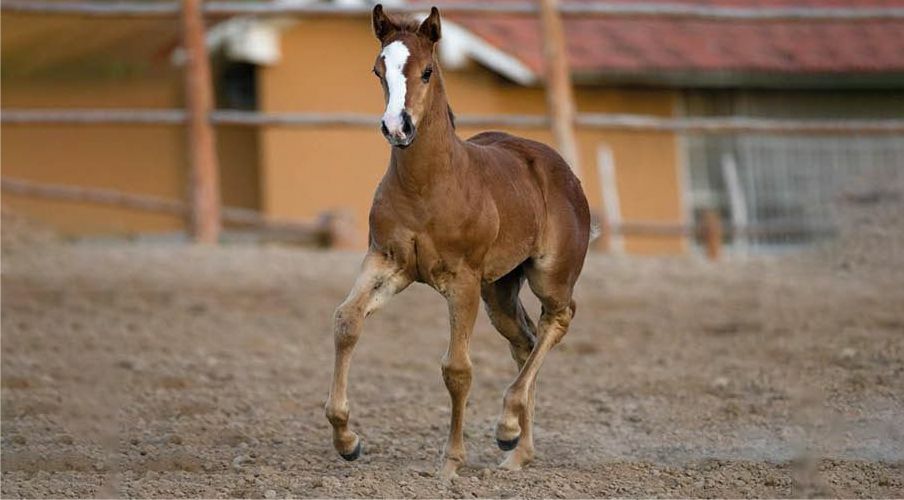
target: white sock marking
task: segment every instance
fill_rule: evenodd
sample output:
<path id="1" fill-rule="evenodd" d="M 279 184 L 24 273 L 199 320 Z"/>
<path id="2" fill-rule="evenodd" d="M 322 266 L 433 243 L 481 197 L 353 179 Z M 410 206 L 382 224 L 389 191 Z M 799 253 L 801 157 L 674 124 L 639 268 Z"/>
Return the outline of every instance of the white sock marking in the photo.
<path id="1" fill-rule="evenodd" d="M 410 50 L 400 41 L 395 41 L 386 46 L 381 53 L 385 64 L 385 76 L 389 93 L 389 97 L 383 120 L 390 132 L 399 132 L 402 127 L 402 119 L 401 114 L 404 109 L 407 86 L 403 69 L 410 55 Z"/>

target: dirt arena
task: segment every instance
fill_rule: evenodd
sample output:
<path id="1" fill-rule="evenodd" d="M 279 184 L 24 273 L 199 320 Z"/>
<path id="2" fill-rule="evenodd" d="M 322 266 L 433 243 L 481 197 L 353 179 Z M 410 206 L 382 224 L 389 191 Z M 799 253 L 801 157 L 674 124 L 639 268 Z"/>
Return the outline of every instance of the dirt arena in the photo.
<path id="1" fill-rule="evenodd" d="M 904 497 L 904 250 L 898 205 L 880 225 L 866 207 L 851 218 L 857 229 L 839 244 L 801 254 L 710 263 L 695 258 L 647 259 L 590 256 L 577 291 L 578 313 L 570 333 L 541 371 L 536 420 L 537 461 L 523 472 L 505 473 L 494 468 L 502 456 L 492 437 L 503 390 L 516 373 L 506 345 L 481 313 L 471 345 L 475 376 L 465 423 L 470 463 L 450 485 L 434 476 L 447 430 L 450 407 L 439 369 L 448 336 L 446 304 L 424 285 L 414 285 L 369 320 L 353 361 L 350 395 L 353 427 L 364 438 L 365 456 L 347 464 L 331 449 L 329 425 L 322 415 L 333 358 L 329 319 L 354 279 L 360 255 L 244 245 L 203 248 L 147 243 L 67 243 L 4 216 L 2 270 L 2 497 L 603 497 L 787 497 L 791 496 Z"/>

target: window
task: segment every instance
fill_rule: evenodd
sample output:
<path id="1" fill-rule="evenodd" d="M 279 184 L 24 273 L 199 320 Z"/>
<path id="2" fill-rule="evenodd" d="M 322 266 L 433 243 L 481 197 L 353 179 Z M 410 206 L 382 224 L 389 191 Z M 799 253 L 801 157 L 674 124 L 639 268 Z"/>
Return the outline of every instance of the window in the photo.
<path id="1" fill-rule="evenodd" d="M 257 65 L 245 62 L 230 61 L 223 59 L 216 64 L 217 77 L 216 94 L 218 109 L 244 110 L 257 110 Z"/>

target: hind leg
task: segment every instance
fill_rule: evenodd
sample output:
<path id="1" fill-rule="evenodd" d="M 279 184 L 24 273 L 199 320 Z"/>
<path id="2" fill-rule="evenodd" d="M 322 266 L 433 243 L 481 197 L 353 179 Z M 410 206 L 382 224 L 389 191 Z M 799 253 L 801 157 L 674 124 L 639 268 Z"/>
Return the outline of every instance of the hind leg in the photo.
<path id="1" fill-rule="evenodd" d="M 525 279 L 523 269 L 520 267 L 493 283 L 485 284 L 482 289 L 482 296 L 485 303 L 487 313 L 494 327 L 509 341 L 511 353 L 520 372 L 534 348 L 536 341 L 536 328 L 524 309 L 519 298 L 519 293 Z M 517 469 L 531 461 L 534 455 L 534 449 L 532 435 L 532 422 L 534 391 L 532 386 L 528 396 L 528 404 L 519 417 L 520 433 L 516 440 L 499 444 L 505 449 L 512 450 L 501 465 L 504 468 Z"/>
<path id="2" fill-rule="evenodd" d="M 536 378 L 548 352 L 564 337 L 575 312 L 575 306 L 572 296 L 573 286 L 581 267 L 572 271 L 568 269 L 568 261 L 555 265 L 543 261 L 531 263 L 524 268 L 532 290 L 540 299 L 542 306 L 536 345 L 524 363 L 518 376 L 506 391 L 503 404 L 503 410 L 497 424 L 496 437 L 501 447 L 517 439 L 522 434 L 524 421 L 529 425 L 532 418 Z M 511 469 L 516 469 L 524 465 L 524 458 L 511 454 L 503 465 Z"/>
<path id="3" fill-rule="evenodd" d="M 519 371 L 532 351 L 536 340 L 536 328 L 524 309 L 519 297 L 519 293 L 525 279 L 523 269 L 518 267 L 507 275 L 494 282 L 483 285 L 481 291 L 487 313 L 492 324 L 510 343 L 511 353 Z"/>

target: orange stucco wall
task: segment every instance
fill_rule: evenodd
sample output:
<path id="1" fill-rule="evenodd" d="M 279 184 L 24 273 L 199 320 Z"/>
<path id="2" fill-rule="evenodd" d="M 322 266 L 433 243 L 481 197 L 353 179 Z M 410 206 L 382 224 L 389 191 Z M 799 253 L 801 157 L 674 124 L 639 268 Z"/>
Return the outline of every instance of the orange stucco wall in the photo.
<path id="1" fill-rule="evenodd" d="M 374 190 L 385 170 L 389 155 L 388 147 L 376 127 L 370 128 L 264 128 L 260 133 L 263 208 L 270 214 L 283 217 L 311 217 L 328 208 L 347 208 L 357 220 L 359 245 L 365 245 L 367 215 Z M 299 23 L 282 34 L 282 61 L 261 71 L 259 78 L 262 111 L 277 112 L 298 111 L 382 113 L 383 95 L 370 70 L 379 48 L 366 20 L 318 20 Z M 606 143 L 613 151 L 622 216 L 626 220 L 679 222 L 682 216 L 676 139 L 673 135 L 580 130 L 578 135 L 585 190 L 593 210 L 600 210 L 601 194 L 596 164 L 598 147 Z M 522 87 L 505 82 L 483 68 L 444 73 L 451 106 L 459 114 L 513 113 L 543 114 L 545 103 L 543 89 Z M 579 88 L 576 95 L 579 111 L 636 113 L 666 116 L 672 114 L 675 96 L 668 91 Z M 683 242 L 676 238 L 630 238 L 625 241 L 628 252 L 647 254 L 677 253 L 683 250 Z M 512 130 L 507 131 L 552 144 L 551 134 L 543 130 Z M 465 138 L 482 130 L 463 126 L 458 133 Z"/>
<path id="2" fill-rule="evenodd" d="M 187 192 L 187 167 L 185 130 L 178 126 L 123 125 L 29 125 L 2 126 L 2 176 L 42 182 L 113 189 L 183 200 Z M 175 69 L 167 74 L 123 79 L 97 79 L 88 77 L 55 81 L 46 79 L 3 79 L 2 108 L 169 108 L 182 106 L 181 76 Z M 138 212 L 90 204 L 51 201 L 4 194 L 3 206 L 35 218 L 70 235 L 170 232 L 183 229 L 186 223 L 179 217 Z M 218 132 L 218 148 L 220 156 L 223 200 L 229 205 L 258 208 L 257 133 L 249 129 L 223 127 Z"/>
<path id="3" fill-rule="evenodd" d="M 185 181 L 184 139 L 179 127 L 104 125 L 3 125 L 2 176 L 42 182 L 117 189 L 127 192 L 181 198 Z M 171 107 L 177 99 L 178 87 L 169 79 L 154 79 L 147 81 L 76 81 L 16 80 L 3 82 L 3 108 Z M 130 211 L 96 205 L 42 200 L 4 194 L 3 205 L 38 219 L 70 234 L 173 231 L 182 227 L 182 221 L 175 217 Z"/>

